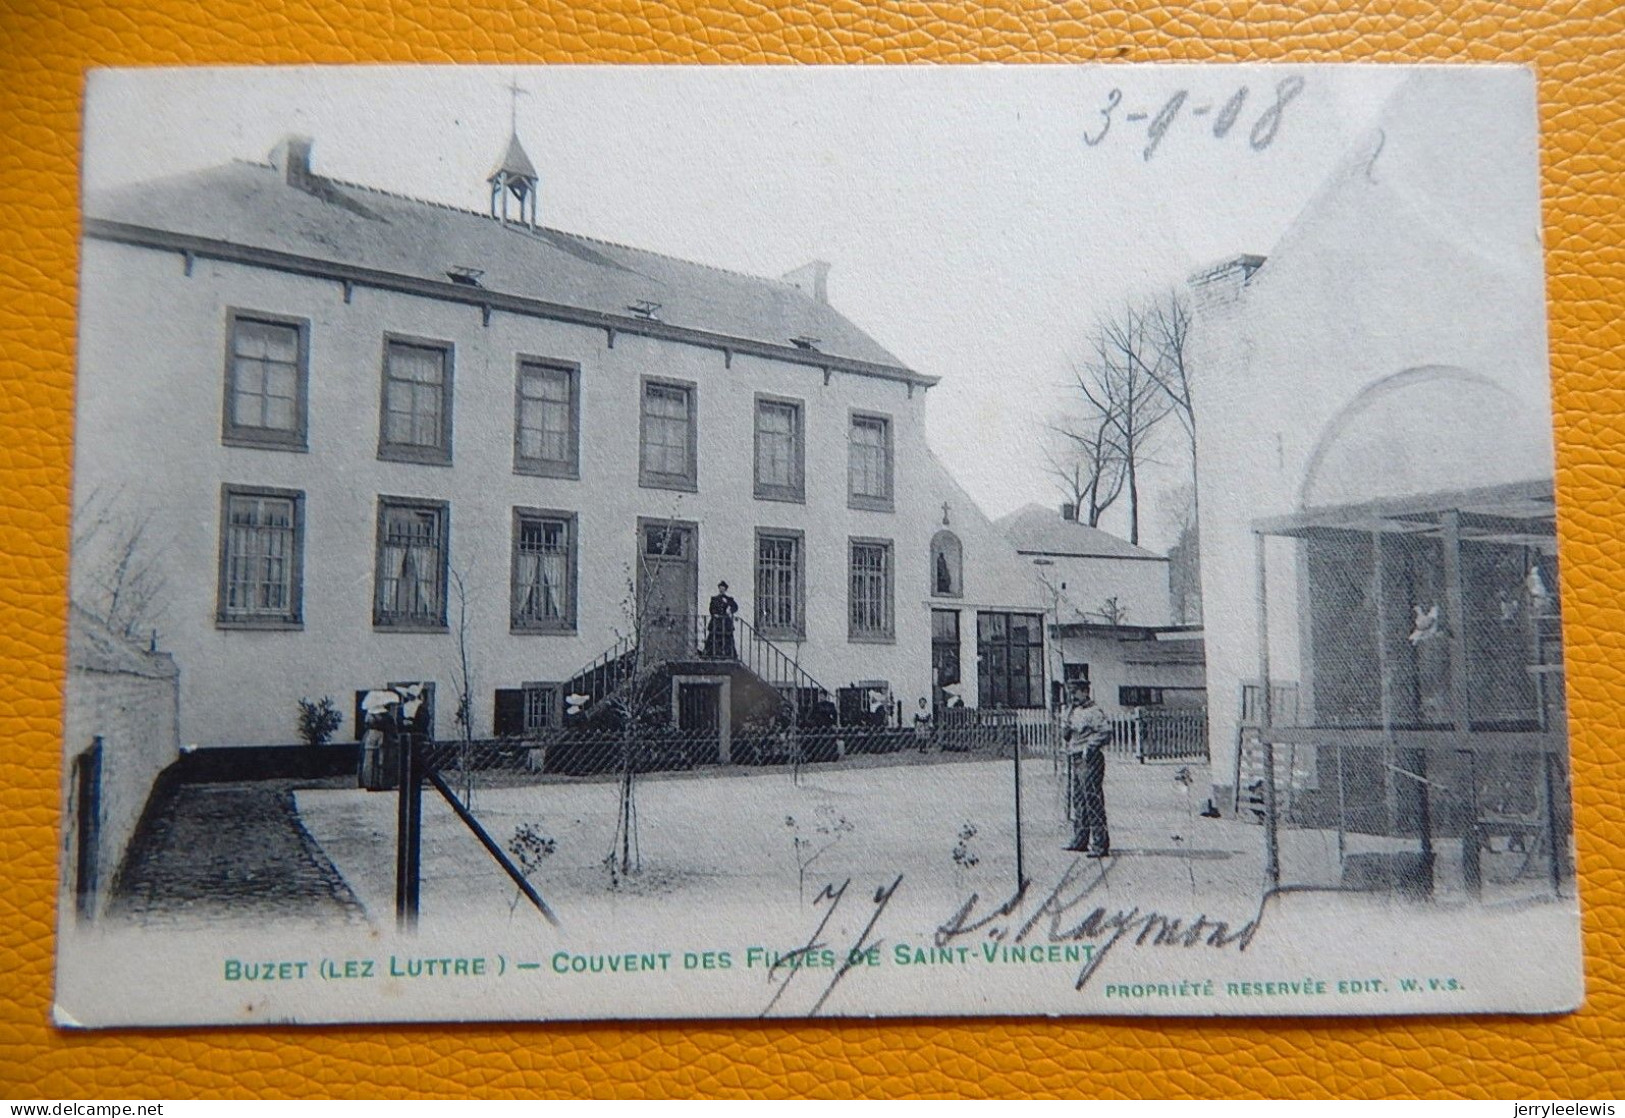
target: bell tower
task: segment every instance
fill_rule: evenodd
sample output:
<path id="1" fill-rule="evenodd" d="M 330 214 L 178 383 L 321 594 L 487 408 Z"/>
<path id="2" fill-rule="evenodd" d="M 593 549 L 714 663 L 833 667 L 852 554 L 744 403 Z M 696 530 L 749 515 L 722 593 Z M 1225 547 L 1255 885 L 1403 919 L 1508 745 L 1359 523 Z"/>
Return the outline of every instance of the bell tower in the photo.
<path id="1" fill-rule="evenodd" d="M 509 139 L 505 154 L 487 180 L 490 187 L 490 215 L 506 224 L 512 219 L 534 230 L 538 222 L 539 175 L 517 136 L 517 99 L 526 92 L 515 83 L 508 88 L 512 97 Z M 510 215 L 510 203 L 517 203 L 517 215 Z"/>

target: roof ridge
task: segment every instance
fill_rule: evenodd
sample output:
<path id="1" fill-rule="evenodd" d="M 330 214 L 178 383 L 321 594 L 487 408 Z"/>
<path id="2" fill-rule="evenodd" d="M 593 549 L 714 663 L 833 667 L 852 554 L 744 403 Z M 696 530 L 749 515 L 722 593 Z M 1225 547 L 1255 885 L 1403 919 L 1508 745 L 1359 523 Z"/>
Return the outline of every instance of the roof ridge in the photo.
<path id="1" fill-rule="evenodd" d="M 541 225 L 534 229 L 594 244 L 646 255 L 705 270 L 753 281 L 770 283 L 788 290 L 799 292 L 801 288 L 781 277 L 766 276 L 696 260 L 587 234 Z M 499 220 L 484 212 L 329 175 L 320 175 L 323 179 L 340 187 L 358 190 L 403 201 L 430 206 L 451 212 L 495 222 Z M 275 170 L 271 164 L 254 160 L 236 158 L 232 162 L 263 169 Z M 503 223 L 519 232 L 530 231 L 507 223 Z"/>
<path id="2" fill-rule="evenodd" d="M 771 283 L 796 291 L 800 290 L 796 285 L 780 277 L 766 276 L 690 259 L 659 251 L 626 244 L 584 234 L 570 232 L 547 227 L 552 232 L 597 244 L 651 256 L 711 271 L 759 282 Z"/>

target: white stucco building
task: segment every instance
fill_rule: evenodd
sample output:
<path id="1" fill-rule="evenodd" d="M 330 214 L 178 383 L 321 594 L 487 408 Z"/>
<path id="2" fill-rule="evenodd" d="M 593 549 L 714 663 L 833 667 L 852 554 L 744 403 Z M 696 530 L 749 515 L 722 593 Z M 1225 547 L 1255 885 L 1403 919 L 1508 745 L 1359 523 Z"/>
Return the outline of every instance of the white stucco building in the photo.
<path id="1" fill-rule="evenodd" d="M 775 279 L 746 276 L 545 227 L 537 211 L 539 176 L 515 138 L 489 181 L 489 211 L 455 209 L 321 176 L 307 140 L 291 140 L 265 164 L 238 162 L 86 199 L 80 313 L 77 493 L 115 493 L 160 543 L 165 592 L 157 643 L 180 667 L 180 740 L 210 746 L 293 742 L 297 700 L 332 695 L 345 710 L 358 690 L 410 680 L 453 686 L 464 605 L 478 734 L 557 722 L 583 671 L 645 621 L 645 653 L 692 660 L 714 586 L 724 579 L 740 605 L 740 645 L 795 665 L 771 686 L 884 686 L 908 708 L 933 693 L 945 661 L 965 665 L 960 693 L 969 705 L 1041 705 L 1045 691 L 1041 596 L 1020 559 L 930 453 L 922 421 L 933 377 L 909 368 L 829 304 L 823 263 Z M 442 702 L 435 732 L 451 735 L 451 707 Z M 483 208 L 487 186 L 473 182 L 468 195 Z"/>

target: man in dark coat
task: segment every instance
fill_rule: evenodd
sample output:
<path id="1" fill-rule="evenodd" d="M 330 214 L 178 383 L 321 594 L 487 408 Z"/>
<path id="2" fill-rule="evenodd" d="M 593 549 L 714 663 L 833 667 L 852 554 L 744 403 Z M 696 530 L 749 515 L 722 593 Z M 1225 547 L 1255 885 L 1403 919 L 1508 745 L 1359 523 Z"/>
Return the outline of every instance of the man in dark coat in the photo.
<path id="1" fill-rule="evenodd" d="M 1069 702 L 1063 727 L 1063 740 L 1069 763 L 1071 812 L 1074 829 L 1073 839 L 1067 849 L 1102 858 L 1110 854 L 1104 787 L 1105 767 L 1105 749 L 1111 738 L 1111 723 L 1103 711 L 1093 703 L 1088 684 L 1078 681 L 1069 685 Z"/>
<path id="2" fill-rule="evenodd" d="M 718 583 L 718 592 L 709 601 L 709 618 L 705 652 L 708 657 L 720 659 L 735 659 L 737 655 L 735 644 L 733 619 L 739 609 L 737 601 L 728 594 L 728 583 L 723 581 Z"/>

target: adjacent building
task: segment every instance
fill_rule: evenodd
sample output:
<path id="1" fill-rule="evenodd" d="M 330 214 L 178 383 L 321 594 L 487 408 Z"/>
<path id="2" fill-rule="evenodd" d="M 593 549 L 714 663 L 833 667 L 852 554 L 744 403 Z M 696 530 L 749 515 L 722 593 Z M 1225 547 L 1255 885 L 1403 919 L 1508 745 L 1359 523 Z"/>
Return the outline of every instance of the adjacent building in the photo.
<path id="1" fill-rule="evenodd" d="M 1534 120 L 1534 85 L 1527 71 L 1494 70 L 1473 76 L 1420 72 L 1399 87 L 1374 127 L 1266 257 L 1238 257 L 1195 278 L 1194 389 L 1202 422 L 1200 534 L 1215 779 L 1244 808 L 1264 805 L 1260 747 L 1274 746 L 1276 809 L 1285 817 L 1350 833 L 1415 836 L 1409 882 L 1432 885 L 1436 837 L 1460 838 L 1463 881 L 1479 886 L 1478 852 L 1541 833 L 1554 878 L 1566 873 L 1566 760 L 1551 428 L 1536 153 L 1493 142 L 1509 120 Z"/>
<path id="2" fill-rule="evenodd" d="M 1201 627 L 1172 624 L 1169 558 L 1079 521 L 1071 504 L 1052 507 L 1029 504 L 997 520 L 998 528 L 1027 565 L 1050 613 L 1052 701 L 1059 705 L 1061 684 L 1075 680 L 1089 681 L 1095 701 L 1111 714 L 1167 706 L 1199 710 L 1206 699 Z"/>

